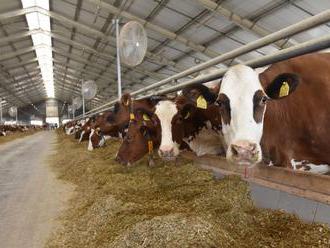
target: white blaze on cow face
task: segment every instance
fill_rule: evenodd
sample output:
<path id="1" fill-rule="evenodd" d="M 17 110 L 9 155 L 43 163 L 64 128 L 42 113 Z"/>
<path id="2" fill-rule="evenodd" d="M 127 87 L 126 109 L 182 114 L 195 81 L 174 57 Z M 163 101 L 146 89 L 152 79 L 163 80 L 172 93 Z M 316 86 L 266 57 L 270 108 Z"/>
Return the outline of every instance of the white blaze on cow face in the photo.
<path id="1" fill-rule="evenodd" d="M 173 118 L 178 112 L 177 108 L 175 103 L 167 100 L 165 101 L 161 101 L 156 105 L 156 109 L 155 113 L 160 121 L 161 131 L 161 143 L 159 149 L 159 153 L 160 157 L 166 158 L 169 159 L 176 157 L 179 153 L 179 145 L 175 142 L 173 141 L 172 132 L 172 120 Z"/>
<path id="2" fill-rule="evenodd" d="M 93 147 L 91 139 L 94 134 L 95 130 L 93 129 L 91 129 L 91 132 L 89 136 L 88 149 L 90 151 L 94 150 L 93 149 Z"/>
<path id="3" fill-rule="evenodd" d="M 85 133 L 84 129 L 81 133 L 79 141 L 80 144 L 82 140 Z"/>
<path id="4" fill-rule="evenodd" d="M 66 129 L 66 134 L 68 135 L 72 135 L 74 132 L 74 126 L 71 127 L 67 128 Z"/>
<path id="5" fill-rule="evenodd" d="M 240 153 L 245 154 L 242 163 L 250 162 L 255 163 L 260 162 L 262 158 L 260 143 L 263 131 L 263 119 L 265 108 L 263 112 L 261 121 L 257 122 L 254 117 L 254 110 L 253 99 L 257 91 L 263 91 L 258 75 L 252 68 L 244 65 L 238 65 L 229 69 L 222 80 L 219 96 L 220 99 L 221 94 L 227 97 L 229 104 L 228 112 L 230 112 L 230 119 L 229 123 L 223 123 L 222 130 L 227 147 L 226 157 L 230 160 L 235 160 L 234 157 Z M 247 151 L 251 151 L 252 155 L 247 156 Z"/>

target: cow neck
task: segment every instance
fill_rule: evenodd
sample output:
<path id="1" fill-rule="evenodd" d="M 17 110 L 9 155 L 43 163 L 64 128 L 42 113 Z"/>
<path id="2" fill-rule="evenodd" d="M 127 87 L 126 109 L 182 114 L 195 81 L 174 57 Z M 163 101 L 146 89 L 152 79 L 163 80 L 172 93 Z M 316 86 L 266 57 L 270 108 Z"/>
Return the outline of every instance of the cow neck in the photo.
<path id="1" fill-rule="evenodd" d="M 153 155 L 154 145 L 150 134 L 148 130 L 150 129 L 146 129 L 147 131 L 146 135 L 148 150 L 148 163 L 150 166 L 154 163 L 153 160 Z M 142 125 L 147 126 L 147 124 L 144 120 Z"/>
<path id="2" fill-rule="evenodd" d="M 203 128 L 205 128 L 209 129 L 209 126 L 207 125 L 208 121 L 211 125 L 211 129 L 215 132 L 220 132 L 221 130 L 221 120 L 220 116 L 217 116 L 213 117 L 215 112 L 212 106 L 216 106 L 215 105 L 211 105 L 206 109 L 199 109 L 197 110 L 196 119 L 195 117 L 192 123 L 192 130 L 184 135 L 185 137 L 186 138 L 191 137 L 189 138 L 194 139 L 199 133 Z"/>
<path id="3" fill-rule="evenodd" d="M 103 133 L 100 131 L 98 132 L 96 132 L 96 135 L 100 138 L 100 142 L 102 139 L 104 142 L 104 146 L 106 144 L 106 140 Z M 98 143 L 97 147 L 100 147 Z"/>

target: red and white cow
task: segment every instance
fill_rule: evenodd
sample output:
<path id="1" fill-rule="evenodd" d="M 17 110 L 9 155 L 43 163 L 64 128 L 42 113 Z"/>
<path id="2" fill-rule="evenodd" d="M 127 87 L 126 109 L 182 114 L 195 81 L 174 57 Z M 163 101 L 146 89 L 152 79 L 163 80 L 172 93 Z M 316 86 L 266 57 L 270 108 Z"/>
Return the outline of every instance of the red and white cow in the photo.
<path id="1" fill-rule="evenodd" d="M 227 159 L 243 164 L 252 164 L 263 161 L 279 166 L 291 167 L 316 173 L 325 173 L 329 172 L 330 156 L 330 140 L 329 136 L 330 130 L 330 79 L 330 54 L 323 54 L 315 53 L 294 58 L 274 64 L 260 74 L 248 66 L 238 65 L 229 69 L 222 80 L 217 102 L 219 106 L 222 119 L 222 130 L 226 144 L 227 151 L 226 153 Z"/>
<path id="2" fill-rule="evenodd" d="M 119 102 L 115 104 L 113 113 L 114 114 L 103 120 L 101 124 L 95 126 L 95 128 L 92 128 L 89 140 L 88 150 L 92 150 L 95 148 L 103 146 L 105 144 L 105 140 L 115 136 L 118 137 L 123 137 L 127 130 L 130 118 L 130 112 L 137 108 L 142 107 L 153 107 L 153 99 L 149 98 L 150 99 L 132 100 L 130 94 L 124 94 Z"/>
<path id="3" fill-rule="evenodd" d="M 197 84 L 186 88 L 182 91 L 182 95 L 173 100 L 167 99 L 160 100 L 153 106 L 141 106 L 136 109 L 134 120 L 130 122 L 127 135 L 123 141 L 117 156 L 117 160 L 125 164 L 131 164 L 144 156 L 148 150 L 148 141 L 152 141 L 155 150 L 159 148 L 158 154 L 165 159 L 175 159 L 181 149 L 189 148 L 199 156 L 206 154 L 224 154 L 224 150 L 222 147 L 223 140 L 218 135 L 221 130 L 221 119 L 217 107 L 213 104 L 218 96 L 205 86 Z"/>
<path id="4" fill-rule="evenodd" d="M 173 159 L 178 156 L 180 148 L 183 141 L 199 156 L 210 154 L 218 155 L 223 153 L 223 141 L 220 135 L 221 129 L 221 119 L 216 107 L 212 104 L 215 102 L 216 96 L 212 90 L 205 86 L 200 84 L 196 84 L 185 88 L 182 92 L 182 97 L 179 96 L 175 101 L 162 101 L 157 104 L 156 107 L 155 113 L 160 121 L 161 127 L 161 142 L 158 153 L 162 158 L 169 159 Z"/>

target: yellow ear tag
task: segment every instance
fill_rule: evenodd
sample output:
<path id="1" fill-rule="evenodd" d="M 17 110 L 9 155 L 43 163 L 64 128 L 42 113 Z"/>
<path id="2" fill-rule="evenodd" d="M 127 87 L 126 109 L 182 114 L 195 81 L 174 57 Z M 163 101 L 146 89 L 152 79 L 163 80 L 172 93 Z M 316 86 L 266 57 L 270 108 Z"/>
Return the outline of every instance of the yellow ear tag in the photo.
<path id="1" fill-rule="evenodd" d="M 187 112 L 186 117 L 185 115 L 184 119 L 188 119 L 190 116 L 190 112 Z"/>
<path id="2" fill-rule="evenodd" d="M 134 120 L 135 118 L 135 117 L 134 113 L 130 113 L 130 120 Z"/>
<path id="3" fill-rule="evenodd" d="M 207 103 L 204 97 L 202 95 L 198 97 L 196 102 L 197 108 L 206 109 L 207 109 Z"/>
<path id="4" fill-rule="evenodd" d="M 148 150 L 149 154 L 151 154 L 153 150 L 153 143 L 150 139 L 148 142 Z"/>
<path id="5" fill-rule="evenodd" d="M 150 121 L 150 119 L 148 115 L 147 114 L 143 114 L 143 120 L 146 121 Z"/>
<path id="6" fill-rule="evenodd" d="M 281 88 L 280 87 L 279 97 L 282 98 L 280 97 L 284 97 L 290 94 L 289 93 L 290 88 L 288 83 L 287 82 L 283 82 Z"/>

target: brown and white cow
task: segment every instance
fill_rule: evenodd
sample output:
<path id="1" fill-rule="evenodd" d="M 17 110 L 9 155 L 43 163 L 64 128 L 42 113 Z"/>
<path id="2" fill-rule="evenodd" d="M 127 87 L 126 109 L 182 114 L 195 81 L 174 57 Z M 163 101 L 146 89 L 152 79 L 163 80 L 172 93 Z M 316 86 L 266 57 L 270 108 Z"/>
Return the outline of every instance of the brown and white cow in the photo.
<path id="1" fill-rule="evenodd" d="M 85 124 L 81 127 L 81 131 L 79 141 L 79 143 L 85 140 L 88 140 L 90 136 L 92 129 L 102 126 L 106 123 L 108 119 L 111 119 L 111 115 L 113 115 L 113 112 L 111 111 L 106 111 L 102 113 L 101 113 L 86 119 Z"/>
<path id="2" fill-rule="evenodd" d="M 214 104 L 216 96 L 208 87 L 200 84 L 196 84 L 188 87 L 182 91 L 183 96 L 179 96 L 175 101 L 162 101 L 157 104 L 156 107 L 155 113 L 160 121 L 162 134 L 161 139 L 161 144 L 159 148 L 159 155 L 166 159 L 174 159 L 179 153 L 179 149 L 183 142 L 184 142 L 199 156 L 210 154 L 218 155 L 223 153 L 223 141 L 220 134 L 221 132 L 221 120 L 220 115 Z"/>
<path id="3" fill-rule="evenodd" d="M 218 134 L 221 130 L 221 119 L 217 107 L 213 103 L 216 99 L 217 95 L 212 93 L 212 91 L 203 85 L 193 85 L 183 90 L 181 95 L 174 100 L 166 99 L 162 99 L 152 108 L 140 108 L 141 113 L 145 114 L 150 121 L 146 118 L 142 119 L 143 114 L 136 114 L 136 120 L 129 126 L 128 131 L 129 136 L 125 138 L 117 156 L 119 161 L 123 163 L 132 163 L 143 157 L 147 152 L 147 138 L 142 135 L 141 130 L 150 137 L 154 144 L 154 148 L 163 147 L 158 151 L 160 156 L 166 159 L 174 159 L 179 154 L 179 150 L 188 148 L 192 150 L 199 156 L 206 154 L 223 154 L 225 149 L 221 148 L 222 140 Z"/>
<path id="4" fill-rule="evenodd" d="M 104 145 L 107 138 L 111 136 L 117 136 L 123 137 L 123 136 L 127 130 L 130 118 L 130 113 L 134 109 L 142 107 L 153 108 L 153 100 L 152 98 L 137 100 L 133 100 L 129 94 L 124 94 L 119 102 L 115 104 L 112 116 L 107 118 L 103 125 L 96 125 L 95 129 L 91 129 L 91 132 L 89 140 L 88 150 L 92 150 L 97 147 L 100 147 Z"/>
<path id="5" fill-rule="evenodd" d="M 137 161 L 141 159 L 144 155 L 149 154 L 149 165 L 152 165 L 152 158 L 154 150 L 159 148 L 161 138 L 160 125 L 158 118 L 154 114 L 152 109 L 148 110 L 144 108 L 134 109 L 134 118 L 131 119 L 129 123 L 128 130 L 125 136 L 116 156 L 116 160 L 122 164 L 131 166 L 130 165 Z"/>
<path id="6" fill-rule="evenodd" d="M 315 53 L 294 58 L 274 64 L 260 74 L 248 66 L 238 65 L 229 69 L 222 79 L 219 95 L 217 100 L 222 118 L 222 130 L 227 147 L 226 158 L 239 163 L 253 164 L 263 160 L 278 166 L 292 167 L 296 169 L 309 170 L 316 173 L 325 173 L 329 171 L 330 157 L 330 140 L 329 136 L 330 128 L 330 110 L 328 106 L 330 102 L 330 54 L 323 54 Z"/>

